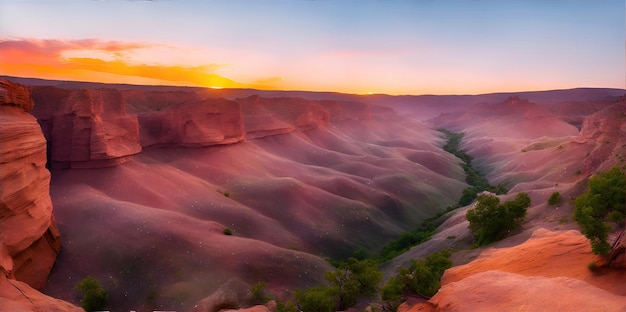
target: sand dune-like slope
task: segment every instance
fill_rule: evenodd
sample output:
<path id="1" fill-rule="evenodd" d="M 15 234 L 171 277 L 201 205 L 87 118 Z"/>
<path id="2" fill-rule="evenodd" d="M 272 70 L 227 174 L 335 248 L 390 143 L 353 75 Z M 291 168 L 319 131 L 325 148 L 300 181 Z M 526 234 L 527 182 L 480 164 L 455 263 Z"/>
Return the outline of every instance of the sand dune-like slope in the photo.
<path id="1" fill-rule="evenodd" d="M 623 283 L 626 271 L 617 269 L 601 269 L 593 273 L 587 267 L 594 258 L 588 240 L 576 230 L 562 231 L 577 228 L 571 217 L 573 207 L 568 201 L 554 207 L 546 204 L 548 196 L 557 190 L 569 200 L 584 191 L 584 183 L 591 174 L 624 164 L 626 128 L 626 120 L 623 116 L 626 111 L 626 104 L 623 97 L 605 103 L 597 112 L 584 116 L 580 133 L 573 136 L 553 130 L 538 138 L 522 138 L 527 133 L 520 129 L 516 137 L 476 136 L 490 122 L 479 117 L 468 117 L 464 124 L 469 130 L 469 141 L 487 143 L 482 145 L 466 143 L 469 151 L 484 167 L 505 168 L 506 175 L 495 168 L 488 176 L 514 183 L 509 195 L 501 197 L 509 198 L 518 192 L 526 192 L 533 198 L 526 222 L 509 238 L 490 247 L 479 253 L 469 250 L 457 253 L 453 258 L 456 263 L 468 263 L 448 269 L 442 279 L 442 287 L 438 294 L 425 304 L 404 303 L 400 311 L 621 311 L 626 309 L 626 288 Z M 466 244 L 470 237 L 464 215 L 470 207 L 465 207 L 453 213 L 440 227 L 432 242 L 427 242 L 424 247 L 432 251 Z M 407 257 L 423 255 L 418 247 L 393 260 L 391 264 L 407 262 Z M 525 140 L 528 145 L 519 150 Z M 461 116 L 457 116 L 446 121 L 452 124 L 452 120 Z"/>
<path id="2" fill-rule="evenodd" d="M 576 228 L 569 218 L 571 206 L 550 207 L 544 203 L 552 191 L 561 191 L 568 199 L 579 193 L 586 176 L 624 161 L 624 100 L 616 100 L 622 90 L 583 89 L 524 93 L 519 97 L 503 94 L 473 96 L 369 97 L 344 94 L 245 90 L 211 90 L 196 88 L 85 84 L 62 81 L 55 85 L 72 91 L 37 86 L 42 128 L 51 143 L 52 161 L 64 162 L 68 170 L 52 170 L 51 196 L 64 245 L 44 292 L 78 304 L 75 285 L 88 274 L 96 277 L 109 292 L 109 303 L 112 310 L 184 310 L 234 306 L 245 301 L 251 287 L 260 280 L 268 283 L 268 290 L 278 295 L 321 282 L 324 271 L 331 269 L 323 257 L 343 257 L 360 248 L 374 253 L 389 240 L 456 202 L 466 184 L 458 159 L 440 149 L 444 139 L 434 128 L 462 131 L 466 135 L 462 146 L 493 184 L 502 183 L 512 188 L 506 199 L 527 191 L 533 200 L 526 223 L 512 237 L 479 255 L 480 250 L 461 251 L 453 257 L 459 265 L 478 255 L 478 260 L 446 272 L 443 290 L 427 304 L 410 308 L 475 311 L 522 309 L 568 311 L 573 308 L 619 310 L 624 297 L 623 276 L 604 272 L 594 276 L 586 268 L 591 256 L 587 242 L 578 233 L 538 231 L 526 242 L 533 228 L 567 229 Z M 396 266 L 445 248 L 465 248 L 471 243 L 463 208 L 449 214 L 433 239 L 382 266 L 388 276 Z M 563 290 L 563 295 L 577 300 L 555 300 L 554 289 Z M 122 131 L 127 119 L 133 121 L 131 134 Z M 59 158 L 58 145 L 72 157 Z M 88 99 L 88 110 L 75 99 Z M 578 110 L 578 103 L 590 102 L 594 103 Z"/>
<path id="3" fill-rule="evenodd" d="M 53 172 L 51 194 L 57 208 L 56 215 L 66 242 L 45 290 L 47 294 L 76 302 L 74 285 L 87 275 L 94 275 L 109 291 L 111 309 L 169 309 L 188 310 L 197 302 L 227 284 L 242 293 L 259 281 L 267 282 L 269 291 L 279 294 L 320 282 L 324 271 L 332 269 L 322 257 L 344 257 L 357 248 L 375 252 L 387 241 L 453 203 L 466 185 L 457 159 L 441 150 L 442 139 L 439 133 L 421 124 L 390 114 L 363 120 L 338 120 L 312 130 L 263 137 L 236 144 L 204 148 L 146 148 L 130 162 L 111 168 L 58 170 Z M 223 235 L 227 227 L 234 235 Z"/>

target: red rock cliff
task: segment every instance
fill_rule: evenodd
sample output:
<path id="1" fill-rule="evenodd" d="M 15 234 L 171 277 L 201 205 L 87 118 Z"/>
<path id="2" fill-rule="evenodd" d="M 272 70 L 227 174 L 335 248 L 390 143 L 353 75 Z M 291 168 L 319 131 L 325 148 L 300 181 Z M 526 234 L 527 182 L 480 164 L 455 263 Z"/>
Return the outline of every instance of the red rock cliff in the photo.
<path id="1" fill-rule="evenodd" d="M 46 160 L 46 142 L 39 125 L 34 117 L 27 113 L 33 106 L 29 88 L 0 79 L 0 251 L 2 272 L 7 276 L 23 281 L 40 290 L 44 286 L 48 275 L 56 258 L 60 245 L 59 234 L 52 213 L 52 204 L 49 194 L 50 172 L 45 168 Z"/>
<path id="2" fill-rule="evenodd" d="M 198 147 L 222 144 L 231 144 L 245 140 L 240 105 L 236 102 L 223 99 L 209 98 L 192 102 L 176 103 L 172 104 L 159 111 L 148 113 L 139 114 L 139 118 L 141 138 L 141 145 L 145 147 L 156 145 L 175 145 L 191 147 Z"/>
<path id="3" fill-rule="evenodd" d="M 588 145 L 590 151 L 582 164 L 582 168 L 581 173 L 586 174 L 598 171 L 605 171 L 616 165 L 623 165 L 626 160 L 626 97 L 622 97 L 616 102 L 589 116 L 584 119 L 580 135 L 576 142 Z"/>
<path id="4" fill-rule="evenodd" d="M 136 115 L 127 114 L 125 101 L 120 91 L 107 89 L 99 90 L 66 90 L 49 87 L 33 87 L 32 95 L 34 100 L 37 104 L 32 113 L 36 116 L 49 143 L 51 165 L 57 167 L 90 168 L 110 166 L 119 164 L 129 160 L 131 156 L 140 152 L 141 148 L 139 141 L 139 127 Z"/>

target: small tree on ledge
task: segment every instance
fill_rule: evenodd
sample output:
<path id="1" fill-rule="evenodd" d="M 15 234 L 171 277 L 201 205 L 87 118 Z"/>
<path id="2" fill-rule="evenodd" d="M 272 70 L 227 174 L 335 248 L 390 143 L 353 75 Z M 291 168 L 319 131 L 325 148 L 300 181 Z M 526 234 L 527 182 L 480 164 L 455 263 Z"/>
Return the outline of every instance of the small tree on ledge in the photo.
<path id="1" fill-rule="evenodd" d="M 522 222 L 526 215 L 526 209 L 530 206 L 531 200 L 527 193 L 519 193 L 514 200 L 505 202 L 501 204 L 499 198 L 495 196 L 486 194 L 482 194 L 478 196 L 476 205 L 466 213 L 467 220 L 470 222 L 469 228 L 476 237 L 478 245 L 485 245 L 499 240 L 507 236 L 510 231 L 515 228 Z"/>

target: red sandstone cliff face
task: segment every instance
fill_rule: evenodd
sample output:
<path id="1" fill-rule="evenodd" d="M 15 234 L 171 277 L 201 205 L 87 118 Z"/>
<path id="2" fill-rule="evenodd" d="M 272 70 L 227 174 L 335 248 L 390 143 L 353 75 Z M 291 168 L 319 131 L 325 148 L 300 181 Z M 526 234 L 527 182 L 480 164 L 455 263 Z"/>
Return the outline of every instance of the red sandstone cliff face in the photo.
<path id="1" fill-rule="evenodd" d="M 573 143 L 584 144 L 588 146 L 589 151 L 582 165 L 581 173 L 585 174 L 598 171 L 605 171 L 616 165 L 623 166 L 626 162 L 626 97 L 622 97 L 613 104 L 585 118 L 583 122 L 580 135 Z"/>
<path id="2" fill-rule="evenodd" d="M 49 194 L 50 172 L 45 168 L 46 160 L 46 142 L 38 123 L 34 117 L 27 113 L 34 106 L 28 87 L 8 82 L 0 79 L 0 272 L 0 311 L 32 309 L 47 306 L 46 300 L 53 299 L 39 293 L 31 288 L 42 289 L 59 251 L 60 239 L 56 224 L 52 214 L 52 204 Z M 29 298 L 26 294 L 32 294 L 33 298 Z M 68 304 L 67 308 L 76 308 Z"/>
<path id="3" fill-rule="evenodd" d="M 288 133 L 297 130 L 303 131 L 315 129 L 321 126 L 327 125 L 329 120 L 329 113 L 322 106 L 314 102 L 299 98 L 265 98 L 257 96 L 251 96 L 244 99 L 237 99 L 242 106 L 242 113 L 248 138 L 255 138 L 278 134 Z"/>
<path id="4" fill-rule="evenodd" d="M 249 97 L 237 99 L 241 106 L 247 139 L 251 139 L 297 131 L 306 131 L 325 126 L 331 121 L 340 121 L 356 119 L 370 119 L 370 113 L 369 106 L 363 103 L 322 100 L 324 101 L 313 101 L 300 98 L 285 97 L 281 98 L 266 98 L 254 95 Z"/>
<path id="5" fill-rule="evenodd" d="M 51 164 L 56 167 L 89 168 L 105 167 L 119 164 L 128 161 L 132 155 L 139 153 L 141 149 L 139 143 L 139 129 L 136 115 L 127 114 L 124 100 L 120 92 L 116 90 L 64 90 L 51 87 L 34 87 L 32 93 L 33 99 L 36 105 L 32 113 L 36 116 L 49 143 Z"/>
<path id="6" fill-rule="evenodd" d="M 222 144 L 231 144 L 245 140 L 240 105 L 236 102 L 223 99 L 210 98 L 202 100 L 197 100 L 193 102 L 176 103 L 165 107 L 162 111 L 140 114 L 139 119 L 141 138 L 141 146 L 146 147 L 156 145 L 176 145 L 190 147 L 198 147 Z"/>
<path id="7" fill-rule="evenodd" d="M 506 248 L 491 248 L 484 250 L 474 261 L 447 270 L 441 280 L 442 287 L 437 294 L 426 303 L 415 305 L 409 308 L 405 303 L 400 311 L 412 312 L 421 311 L 603 311 L 623 311 L 626 303 L 626 288 L 623 282 L 626 272 L 622 270 L 607 270 L 595 273 L 587 269 L 587 264 L 595 258 L 591 250 L 588 240 L 579 232 L 574 230 L 553 232 L 543 229 L 534 230 L 530 239 L 521 244 Z"/>

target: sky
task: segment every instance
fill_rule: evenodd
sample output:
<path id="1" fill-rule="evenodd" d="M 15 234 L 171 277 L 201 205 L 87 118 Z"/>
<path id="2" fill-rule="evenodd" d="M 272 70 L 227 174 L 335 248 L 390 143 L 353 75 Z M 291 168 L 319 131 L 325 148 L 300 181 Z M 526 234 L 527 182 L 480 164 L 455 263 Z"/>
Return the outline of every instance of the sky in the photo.
<path id="1" fill-rule="evenodd" d="M 130 0 L 0 0 L 0 75 L 54 79 L 121 83 L 198 86 L 218 88 L 246 88 L 340 92 L 362 94 L 378 93 L 395 94 L 470 94 L 592 87 L 624 88 L 626 79 L 625 66 L 625 0 L 156 0 L 152 1 Z"/>

